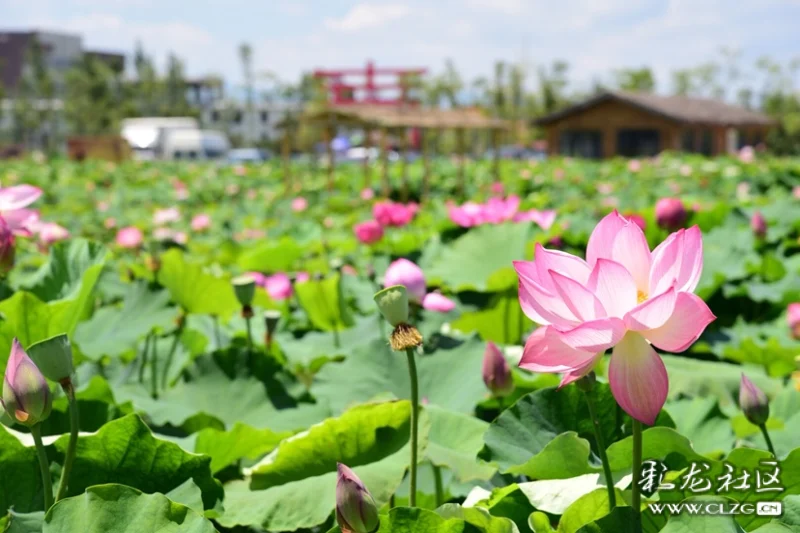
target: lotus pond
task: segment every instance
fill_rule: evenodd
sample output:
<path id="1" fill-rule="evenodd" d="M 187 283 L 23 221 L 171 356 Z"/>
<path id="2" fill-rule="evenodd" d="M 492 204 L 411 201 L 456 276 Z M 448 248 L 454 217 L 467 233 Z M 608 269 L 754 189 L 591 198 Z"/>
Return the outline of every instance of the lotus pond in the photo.
<path id="1" fill-rule="evenodd" d="M 666 155 L 653 160 L 502 162 L 498 181 L 489 162 L 468 163 L 463 182 L 455 163 L 435 160 L 426 185 L 421 163 L 393 169 L 385 184 L 373 168 L 369 187 L 359 166 L 341 166 L 331 183 L 325 170 L 296 163 L 288 184 L 280 164 L 245 167 L 182 163 L 0 162 L 0 266 L 0 368 L 5 371 L 0 436 L 0 524 L 9 532 L 305 532 L 664 533 L 800 532 L 800 266 L 800 161 L 765 157 L 719 159 Z"/>

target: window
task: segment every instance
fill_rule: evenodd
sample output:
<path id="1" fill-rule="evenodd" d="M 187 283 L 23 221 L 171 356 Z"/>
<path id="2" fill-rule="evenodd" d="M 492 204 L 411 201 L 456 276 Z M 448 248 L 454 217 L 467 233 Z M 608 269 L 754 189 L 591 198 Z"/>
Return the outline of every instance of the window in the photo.
<path id="1" fill-rule="evenodd" d="M 708 156 L 712 155 L 713 149 L 713 136 L 711 130 L 706 129 L 701 132 L 701 143 L 700 152 L 704 155 Z"/>
<path id="2" fill-rule="evenodd" d="M 236 111 L 234 115 L 233 122 L 237 124 L 241 123 L 242 119 L 242 112 L 240 111 Z"/>
<path id="3" fill-rule="evenodd" d="M 644 129 L 619 129 L 617 136 L 617 154 L 626 157 L 655 156 L 660 150 L 660 135 L 658 130 Z"/>
<path id="4" fill-rule="evenodd" d="M 220 115 L 219 111 L 215 111 L 217 110 L 211 112 L 211 121 L 214 122 L 218 122 L 220 117 Z"/>
<path id="5" fill-rule="evenodd" d="M 562 132 L 560 136 L 560 155 L 588 158 L 598 158 L 602 157 L 602 133 L 598 131 L 588 130 L 574 130 Z"/>
<path id="6" fill-rule="evenodd" d="M 694 152 L 696 144 L 695 143 L 695 130 L 683 130 L 681 137 L 681 150 L 685 152 Z"/>
<path id="7" fill-rule="evenodd" d="M 260 114 L 260 118 L 262 123 L 267 123 L 268 121 L 268 112 L 266 111 L 261 111 Z"/>
<path id="8" fill-rule="evenodd" d="M 197 152 L 193 150 L 189 150 L 187 156 L 188 159 L 193 160 L 197 159 Z"/>

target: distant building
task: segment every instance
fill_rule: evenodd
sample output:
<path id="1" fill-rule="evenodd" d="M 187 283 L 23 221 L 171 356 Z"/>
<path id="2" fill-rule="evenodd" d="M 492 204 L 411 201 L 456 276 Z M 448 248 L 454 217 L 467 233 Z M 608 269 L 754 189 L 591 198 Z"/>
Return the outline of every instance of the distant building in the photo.
<path id="1" fill-rule="evenodd" d="M 81 36 L 43 31 L 29 31 L 27 32 L 0 32 L 0 82 L 8 95 L 13 96 L 16 92 L 23 77 L 29 51 L 32 44 L 37 41 L 42 45 L 44 60 L 54 81 L 56 95 L 62 95 L 65 91 L 64 81 L 66 72 L 80 61 L 86 54 L 104 61 L 117 72 L 123 72 L 125 65 L 125 58 L 124 54 L 88 50 L 84 49 Z"/>
<path id="2" fill-rule="evenodd" d="M 547 133 L 548 151 L 551 155 L 559 155 L 592 158 L 653 156 L 662 151 L 671 150 L 700 153 L 711 156 L 732 152 L 746 145 L 754 146 L 764 142 L 769 131 L 776 123 L 764 114 L 715 100 L 675 96 L 661 96 L 653 94 L 617 91 L 603 92 L 583 102 L 536 120 L 535 124 L 544 127 Z"/>
<path id="3" fill-rule="evenodd" d="M 248 111 L 248 106 L 244 103 L 236 101 L 217 101 L 202 110 L 201 121 L 204 127 L 226 131 L 231 138 L 236 138 L 246 145 L 274 141 L 278 139 L 282 132 L 281 125 L 288 114 L 292 113 L 299 117 L 303 104 L 288 102 L 262 103 L 254 104 L 252 111 Z"/>

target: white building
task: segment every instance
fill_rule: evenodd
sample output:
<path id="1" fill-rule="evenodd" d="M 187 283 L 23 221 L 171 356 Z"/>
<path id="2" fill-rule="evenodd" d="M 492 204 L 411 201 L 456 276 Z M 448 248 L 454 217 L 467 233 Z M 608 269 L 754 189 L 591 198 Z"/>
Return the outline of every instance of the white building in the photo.
<path id="1" fill-rule="evenodd" d="M 202 111 L 201 120 L 204 127 L 225 131 L 228 135 L 239 139 L 245 144 L 253 144 L 276 140 L 282 133 L 280 125 L 288 113 L 298 115 L 302 110 L 302 105 L 297 103 L 255 103 L 252 112 L 248 112 L 247 106 L 244 102 L 220 101 L 214 103 Z"/>

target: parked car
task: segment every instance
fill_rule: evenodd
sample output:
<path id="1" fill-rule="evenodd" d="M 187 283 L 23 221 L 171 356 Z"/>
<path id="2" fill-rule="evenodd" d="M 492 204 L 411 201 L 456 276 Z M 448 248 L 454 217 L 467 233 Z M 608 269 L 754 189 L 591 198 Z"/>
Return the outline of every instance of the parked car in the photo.
<path id="1" fill-rule="evenodd" d="M 177 130 L 168 132 L 164 141 L 162 151 L 162 158 L 170 160 L 217 160 L 225 158 L 229 151 L 230 147 L 227 137 L 221 132 L 213 130 L 188 130 Z"/>
<path id="2" fill-rule="evenodd" d="M 232 164 L 261 163 L 266 161 L 272 158 L 272 154 L 267 150 L 255 148 L 237 148 L 229 151 L 227 155 L 227 161 Z"/>

